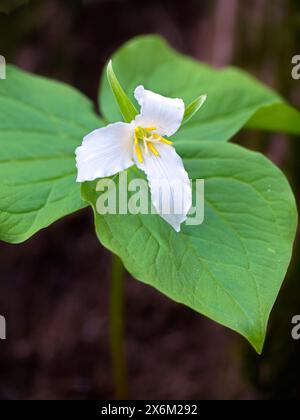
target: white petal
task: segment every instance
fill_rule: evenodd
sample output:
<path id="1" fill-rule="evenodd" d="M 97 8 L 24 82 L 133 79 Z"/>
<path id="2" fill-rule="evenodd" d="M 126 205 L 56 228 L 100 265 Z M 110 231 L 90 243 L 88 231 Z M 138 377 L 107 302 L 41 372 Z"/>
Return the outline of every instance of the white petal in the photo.
<path id="1" fill-rule="evenodd" d="M 91 181 L 99 178 L 111 176 L 119 172 L 128 168 L 133 165 L 133 125 L 120 122 L 108 125 L 107 127 L 97 129 L 84 137 L 82 145 L 76 149 L 76 164 L 78 171 L 77 182 Z"/>
<path id="2" fill-rule="evenodd" d="M 180 230 L 180 225 L 187 219 L 187 215 L 192 205 L 192 193 L 191 186 L 188 175 L 184 168 L 182 160 L 171 145 L 155 143 L 155 147 L 160 155 L 156 157 L 151 151 L 147 155 L 143 154 L 143 161 L 141 164 L 135 156 L 136 165 L 146 173 L 151 192 L 152 202 L 156 210 L 165 221 L 167 221 L 178 233 Z"/>
<path id="3" fill-rule="evenodd" d="M 180 127 L 184 116 L 185 106 L 182 99 L 173 99 L 165 97 L 147 90 L 142 86 L 138 86 L 135 91 L 135 97 L 141 107 L 141 111 L 135 120 L 137 125 L 145 128 L 148 127 L 155 127 L 158 134 L 162 136 L 172 136 Z"/>

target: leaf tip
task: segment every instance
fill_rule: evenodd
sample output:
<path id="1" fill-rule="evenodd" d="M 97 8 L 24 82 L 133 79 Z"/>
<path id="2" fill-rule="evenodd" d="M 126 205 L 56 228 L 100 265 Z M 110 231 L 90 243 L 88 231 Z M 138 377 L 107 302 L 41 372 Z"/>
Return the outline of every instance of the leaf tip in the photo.
<path id="1" fill-rule="evenodd" d="M 200 109 L 204 104 L 206 101 L 208 96 L 207 94 L 203 94 L 198 97 L 190 104 L 186 107 L 184 116 L 183 123 L 184 124 L 190 120 Z"/>
<path id="2" fill-rule="evenodd" d="M 112 60 L 111 58 L 108 62 L 107 67 L 108 72 L 109 70 L 113 70 L 112 61 Z"/>
<path id="3" fill-rule="evenodd" d="M 109 85 L 114 95 L 120 111 L 124 119 L 127 123 L 131 122 L 136 116 L 138 113 L 133 104 L 126 94 L 116 76 L 113 69 L 112 60 L 110 59 L 107 65 L 107 77 Z"/>
<path id="4" fill-rule="evenodd" d="M 114 74 L 113 66 L 112 64 L 112 60 L 110 59 L 107 65 L 106 72 L 107 72 L 107 76 L 109 83 L 111 83 L 111 79 Z"/>

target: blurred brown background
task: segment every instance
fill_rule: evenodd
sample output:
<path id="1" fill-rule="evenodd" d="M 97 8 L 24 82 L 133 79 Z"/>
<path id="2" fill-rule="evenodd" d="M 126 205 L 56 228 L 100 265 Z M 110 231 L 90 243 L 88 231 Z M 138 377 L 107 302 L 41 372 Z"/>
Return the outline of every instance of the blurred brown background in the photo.
<path id="1" fill-rule="evenodd" d="M 96 102 L 100 74 L 107 59 L 124 41 L 138 34 L 159 33 L 180 51 L 216 66 L 238 65 L 277 89 L 296 106 L 300 107 L 300 83 L 291 78 L 291 57 L 300 53 L 300 9 L 298 0 L 142 0 L 68 0 L 19 1 L 26 4 L 18 6 L 14 1 L 0 0 L 0 10 L 16 5 L 9 15 L 0 12 L 0 53 L 10 62 L 30 71 L 68 82 L 81 90 Z M 94 233 L 91 212 L 86 210 L 57 223 L 22 245 L 0 244 L 0 314 L 6 315 L 8 340 L 0 342 L 0 399 L 100 399 L 113 397 L 108 338 L 108 310 L 110 254 L 99 245 Z M 299 235 L 288 277 L 272 315 L 266 346 L 262 357 L 258 357 L 242 338 L 184 307 L 174 303 L 150 288 L 128 277 L 126 285 L 126 352 L 129 368 L 130 396 L 137 399 L 300 399 L 300 342 L 291 340 L 291 320 L 293 315 L 300 314 L 299 259 Z M 256 132 L 243 132 L 235 139 L 247 147 L 263 151 L 286 172 L 298 197 L 300 189 L 299 139 Z"/>

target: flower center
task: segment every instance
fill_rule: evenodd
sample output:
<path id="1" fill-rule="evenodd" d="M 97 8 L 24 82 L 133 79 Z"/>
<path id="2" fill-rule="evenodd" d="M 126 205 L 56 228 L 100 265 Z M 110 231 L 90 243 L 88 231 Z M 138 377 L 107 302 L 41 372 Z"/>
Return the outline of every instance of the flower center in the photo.
<path id="1" fill-rule="evenodd" d="M 151 153 L 156 156 L 160 156 L 154 144 L 157 143 L 164 143 L 170 145 L 174 142 L 169 141 L 155 133 L 157 127 L 149 127 L 145 128 L 141 127 L 136 127 L 134 131 L 134 145 L 136 154 L 138 159 L 140 163 L 143 163 L 143 154 L 142 149 L 146 155 Z"/>

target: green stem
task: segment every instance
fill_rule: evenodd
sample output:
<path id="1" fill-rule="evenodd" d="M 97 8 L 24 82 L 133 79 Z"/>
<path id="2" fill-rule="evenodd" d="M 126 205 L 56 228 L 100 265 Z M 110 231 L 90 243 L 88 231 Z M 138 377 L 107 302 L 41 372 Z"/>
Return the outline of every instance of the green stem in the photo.
<path id="1" fill-rule="evenodd" d="M 110 297 L 110 340 L 111 360 L 114 380 L 116 399 L 120 400 L 127 399 L 128 395 L 127 378 L 127 372 L 124 351 L 124 344 L 123 340 L 124 330 L 123 318 L 124 288 L 124 282 L 125 270 L 121 261 L 117 256 L 113 255 L 112 260 L 111 286 Z"/>

